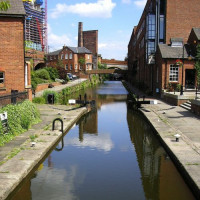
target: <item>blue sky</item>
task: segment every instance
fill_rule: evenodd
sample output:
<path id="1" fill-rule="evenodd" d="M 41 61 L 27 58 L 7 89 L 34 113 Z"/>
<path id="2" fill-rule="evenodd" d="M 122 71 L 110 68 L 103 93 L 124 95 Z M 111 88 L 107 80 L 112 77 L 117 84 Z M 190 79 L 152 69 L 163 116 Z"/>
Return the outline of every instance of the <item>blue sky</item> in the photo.
<path id="1" fill-rule="evenodd" d="M 98 50 L 104 59 L 110 59 L 112 58 L 122 60 L 126 57 L 127 53 L 127 48 L 130 37 L 134 26 L 138 24 L 140 18 L 147 0 L 48 0 L 48 43 L 50 51 L 54 51 L 58 49 L 62 48 L 63 45 L 77 47 L 78 26 L 78 22 L 83 22 L 83 31 L 92 30 L 98 30 L 98 42 L 99 46 Z"/>

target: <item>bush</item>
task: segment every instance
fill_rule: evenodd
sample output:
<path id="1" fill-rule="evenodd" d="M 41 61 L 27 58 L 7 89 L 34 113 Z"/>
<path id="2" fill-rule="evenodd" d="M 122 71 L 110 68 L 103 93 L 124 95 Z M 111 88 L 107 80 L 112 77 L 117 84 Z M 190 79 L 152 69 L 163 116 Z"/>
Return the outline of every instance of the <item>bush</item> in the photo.
<path id="1" fill-rule="evenodd" d="M 0 123 L 0 146 L 2 146 L 7 142 L 8 142 L 14 138 L 16 136 L 22 133 L 30 128 L 32 124 L 38 123 L 40 120 L 40 116 L 39 112 L 34 104 L 28 100 L 23 101 L 25 102 L 19 104 L 13 105 L 11 104 L 4 107 L 0 109 L 0 113 L 7 111 L 8 115 L 8 133 L 6 134 L 3 133 L 3 128 L 1 122 Z"/>
<path id="2" fill-rule="evenodd" d="M 54 103 L 59 103 L 60 99 L 60 94 L 54 91 L 47 90 L 43 92 L 43 96 L 42 96 L 45 100 L 46 103 L 48 103 L 47 98 L 48 100 L 48 95 L 50 94 L 54 94 Z"/>
<path id="3" fill-rule="evenodd" d="M 33 99 L 33 103 L 41 104 L 45 104 L 45 102 L 46 102 L 44 97 L 37 97 Z"/>
<path id="4" fill-rule="evenodd" d="M 55 68 L 58 70 L 59 78 L 60 79 L 66 80 L 67 72 L 64 68 L 60 67 Z"/>
<path id="5" fill-rule="evenodd" d="M 54 81 L 55 81 L 56 78 L 59 78 L 58 70 L 55 68 L 51 67 L 48 67 L 44 68 L 46 71 L 48 71 L 48 72 L 50 76 L 50 79 Z"/>
<path id="6" fill-rule="evenodd" d="M 36 71 L 35 70 L 35 75 L 39 78 L 47 80 L 50 80 L 51 79 L 49 73 L 46 69 L 40 69 Z"/>

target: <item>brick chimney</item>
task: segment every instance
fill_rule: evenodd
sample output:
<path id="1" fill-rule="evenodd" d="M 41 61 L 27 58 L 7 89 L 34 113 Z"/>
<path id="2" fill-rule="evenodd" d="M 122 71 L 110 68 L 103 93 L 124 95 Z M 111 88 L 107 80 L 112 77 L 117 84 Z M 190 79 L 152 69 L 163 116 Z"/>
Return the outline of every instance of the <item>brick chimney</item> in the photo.
<path id="1" fill-rule="evenodd" d="M 79 22 L 78 35 L 78 47 L 83 47 L 83 23 L 81 22 Z"/>

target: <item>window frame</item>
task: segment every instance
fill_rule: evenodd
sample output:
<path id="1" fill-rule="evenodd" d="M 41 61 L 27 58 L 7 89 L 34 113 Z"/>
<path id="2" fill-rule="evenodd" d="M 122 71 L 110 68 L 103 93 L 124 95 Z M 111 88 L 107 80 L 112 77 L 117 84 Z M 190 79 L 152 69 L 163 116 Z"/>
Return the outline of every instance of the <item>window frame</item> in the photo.
<path id="1" fill-rule="evenodd" d="M 179 65 L 174 64 L 170 64 L 169 73 L 169 82 L 178 82 L 179 80 Z"/>
<path id="2" fill-rule="evenodd" d="M 0 83 L 0 87 L 4 86 L 5 82 L 5 72 L 4 71 L 0 71 L 0 75 L 2 73 L 3 74 L 3 78 L 0 78 Z M 1 81 L 2 79 L 3 81 L 2 83 Z"/>

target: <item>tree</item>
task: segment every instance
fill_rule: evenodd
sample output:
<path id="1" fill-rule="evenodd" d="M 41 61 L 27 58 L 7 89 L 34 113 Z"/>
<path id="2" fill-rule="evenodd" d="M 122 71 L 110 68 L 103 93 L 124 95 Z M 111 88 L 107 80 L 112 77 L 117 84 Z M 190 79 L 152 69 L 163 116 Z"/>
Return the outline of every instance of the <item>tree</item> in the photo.
<path id="1" fill-rule="evenodd" d="M 98 64 L 98 69 L 107 69 L 107 65 L 105 64 L 101 64 L 99 61 Z"/>
<path id="2" fill-rule="evenodd" d="M 0 2 L 0 11 L 5 11 L 9 9 L 10 7 L 10 2 L 8 1 L 4 1 Z"/>
<path id="3" fill-rule="evenodd" d="M 58 57 L 57 66 L 57 67 L 64 68 L 64 66 L 63 61 L 59 58 Z"/>
<path id="4" fill-rule="evenodd" d="M 197 45 L 196 50 L 197 48 L 196 61 L 194 67 L 195 67 L 197 75 L 197 84 L 199 88 L 200 84 L 200 45 Z"/>
<path id="5" fill-rule="evenodd" d="M 80 65 L 84 65 L 85 64 L 85 60 L 82 56 L 78 61 Z"/>

